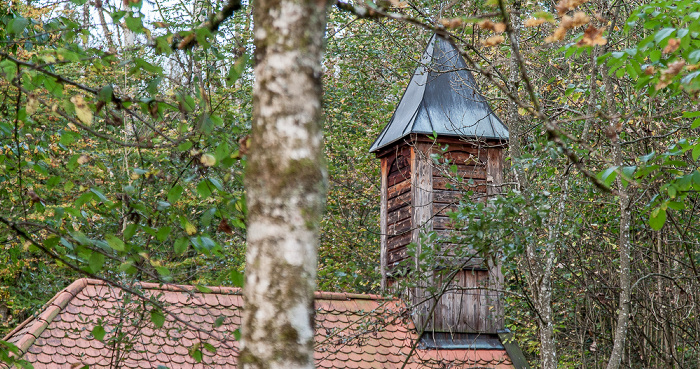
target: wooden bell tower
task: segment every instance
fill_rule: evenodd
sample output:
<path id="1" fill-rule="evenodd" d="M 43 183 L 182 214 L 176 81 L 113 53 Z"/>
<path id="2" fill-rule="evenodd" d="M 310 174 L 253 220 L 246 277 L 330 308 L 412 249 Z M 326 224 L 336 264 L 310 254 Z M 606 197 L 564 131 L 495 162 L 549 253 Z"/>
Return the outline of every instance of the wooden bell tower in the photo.
<path id="1" fill-rule="evenodd" d="M 370 149 L 381 161 L 381 253 L 382 287 L 390 287 L 407 271 L 400 265 L 417 266 L 418 258 L 410 259 L 407 246 L 413 242 L 416 246 L 416 255 L 431 245 L 421 235 L 434 230 L 439 235 L 448 236 L 455 228 L 446 212 L 454 210 L 463 196 L 464 188 L 450 183 L 452 177 L 462 177 L 474 194 L 469 201 L 482 201 L 499 193 L 502 182 L 503 152 L 508 140 L 508 130 L 494 113 L 480 92 L 462 57 L 450 43 L 438 36 L 432 36 L 417 68 L 392 118 Z M 501 290 L 503 282 L 500 266 L 477 257 L 454 259 L 445 254 L 445 265 L 434 268 L 460 266 L 451 281 L 439 281 L 438 272 L 427 276 L 407 293 L 414 307 L 413 317 L 416 327 L 425 331 L 461 333 L 496 333 L 504 328 Z M 429 284 L 436 284 L 450 283 L 448 291 L 439 298 L 433 293 L 429 293 Z M 456 168 L 456 173 L 445 171 L 445 167 Z"/>

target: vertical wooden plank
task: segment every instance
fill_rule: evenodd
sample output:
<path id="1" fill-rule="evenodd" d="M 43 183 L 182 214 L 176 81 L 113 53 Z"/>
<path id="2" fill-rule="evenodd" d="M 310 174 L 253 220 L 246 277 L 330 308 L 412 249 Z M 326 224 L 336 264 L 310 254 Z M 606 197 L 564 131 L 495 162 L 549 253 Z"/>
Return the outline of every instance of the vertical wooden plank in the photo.
<path id="1" fill-rule="evenodd" d="M 491 305 L 490 292 L 491 294 L 489 283 L 490 285 L 489 272 L 487 271 L 478 271 L 479 278 L 478 280 L 479 292 L 479 296 L 481 304 L 480 315 L 480 332 L 491 333 L 497 333 L 494 331 L 492 331 L 490 327 L 492 326 L 491 312 L 489 308 Z"/>
<path id="2" fill-rule="evenodd" d="M 500 262 L 495 263 L 489 259 L 488 264 L 489 275 L 488 278 L 489 298 L 488 304 L 493 308 L 490 312 L 491 317 L 488 328 L 490 332 L 494 332 L 504 329 L 504 325 L 503 294 L 500 292 L 503 288 L 504 281 Z M 487 195 L 490 197 L 501 193 L 501 187 L 503 183 L 503 148 L 488 148 L 487 175 Z"/>
<path id="3" fill-rule="evenodd" d="M 386 292 L 387 284 L 387 271 L 388 245 L 387 247 L 388 239 L 388 169 L 389 157 L 380 158 L 381 162 L 381 178 L 380 201 L 380 262 L 381 284 L 381 289 Z"/>
<path id="4" fill-rule="evenodd" d="M 495 263 L 490 259 L 488 262 L 488 277 L 489 299 L 490 297 L 489 305 L 493 308 L 490 312 L 491 315 L 489 331 L 492 332 L 496 332 L 505 329 L 504 320 L 504 308 L 503 301 L 504 297 L 502 291 L 504 284 L 504 277 L 501 269 L 501 265 L 500 261 Z"/>
<path id="5" fill-rule="evenodd" d="M 416 256 L 421 253 L 423 245 L 421 245 L 420 236 L 421 232 L 427 232 L 432 230 L 432 197 L 433 183 L 432 168 L 430 159 L 431 145 L 424 143 L 416 142 L 411 148 L 411 185 L 413 216 L 413 223 L 412 240 L 416 245 Z M 416 307 L 415 314 L 418 316 L 419 326 L 417 322 L 418 329 L 422 328 L 433 305 L 437 302 L 433 300 L 429 300 Z M 414 296 L 414 304 L 424 301 L 430 298 L 426 288 L 417 287 Z M 433 283 L 433 271 L 423 277 L 421 282 L 426 286 Z M 425 326 L 425 330 L 435 330 L 434 319 L 430 319 Z M 416 257 L 415 264 L 418 270 L 418 259 Z"/>
<path id="6" fill-rule="evenodd" d="M 463 285 L 464 289 L 461 297 L 460 296 L 463 313 L 463 324 L 462 328 L 464 332 L 472 332 L 476 330 L 475 319 L 475 313 L 474 308 L 475 302 L 473 298 L 473 291 L 468 290 L 469 287 L 473 286 L 472 280 L 473 274 L 473 270 L 462 270 Z"/>
<path id="7" fill-rule="evenodd" d="M 503 148 L 489 148 L 487 154 L 488 158 L 486 171 L 487 175 L 487 195 L 492 196 L 501 193 L 501 187 L 503 183 Z"/>

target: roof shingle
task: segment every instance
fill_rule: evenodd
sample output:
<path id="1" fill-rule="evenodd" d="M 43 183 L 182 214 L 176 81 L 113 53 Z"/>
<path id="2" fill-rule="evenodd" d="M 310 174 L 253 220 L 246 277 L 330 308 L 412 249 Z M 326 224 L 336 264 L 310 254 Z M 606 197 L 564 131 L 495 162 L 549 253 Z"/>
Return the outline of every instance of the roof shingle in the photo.
<path id="1" fill-rule="evenodd" d="M 157 300 L 170 311 L 160 329 L 151 322 L 152 305 L 132 297 L 121 289 L 97 280 L 80 279 L 56 295 L 38 315 L 24 322 L 4 339 L 18 346 L 35 369 L 52 368 L 73 368 L 88 364 L 90 368 L 159 368 L 235 368 L 239 345 L 234 336 L 240 324 L 243 303 L 239 288 L 214 287 L 204 294 L 191 286 L 140 283 L 134 287 L 150 298 Z M 398 300 L 371 295 L 319 292 L 315 295 L 316 321 L 316 367 L 321 368 L 399 368 L 407 361 L 406 368 L 456 368 L 477 367 L 502 369 L 514 367 L 505 350 L 416 349 L 410 354 L 418 337 L 404 305 Z M 99 325 L 106 331 L 103 342 L 94 338 L 93 331 Z"/>

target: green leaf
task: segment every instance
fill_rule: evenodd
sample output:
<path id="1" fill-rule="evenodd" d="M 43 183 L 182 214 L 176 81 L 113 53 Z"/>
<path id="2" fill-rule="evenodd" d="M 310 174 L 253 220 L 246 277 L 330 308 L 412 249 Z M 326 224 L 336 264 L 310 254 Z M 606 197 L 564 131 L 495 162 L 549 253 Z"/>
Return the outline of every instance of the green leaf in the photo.
<path id="1" fill-rule="evenodd" d="M 203 355 L 202 351 L 197 347 L 200 345 L 195 345 L 189 352 L 190 356 L 198 363 L 202 361 L 203 359 Z"/>
<path id="2" fill-rule="evenodd" d="M 665 223 L 667 215 L 665 209 L 658 207 L 651 212 L 651 215 L 649 220 L 649 224 L 653 229 L 657 231 L 661 229 Z"/>
<path id="3" fill-rule="evenodd" d="M 245 277 L 244 274 L 236 270 L 232 270 L 229 276 L 229 280 L 230 279 L 233 286 L 241 288 L 244 286 Z"/>
<path id="4" fill-rule="evenodd" d="M 700 60 L 700 49 L 692 51 L 688 55 L 688 60 L 690 64 L 695 64 L 699 62 Z"/>
<path id="5" fill-rule="evenodd" d="M 673 201 L 672 201 L 668 203 L 668 207 L 672 209 L 680 211 L 681 210 L 685 209 L 685 204 L 681 202 Z"/>
<path id="6" fill-rule="evenodd" d="M 178 145 L 178 150 L 183 151 L 185 151 L 190 150 L 190 149 L 193 145 L 194 144 L 190 141 L 186 141 Z"/>
<path id="7" fill-rule="evenodd" d="M 197 185 L 196 190 L 200 197 L 205 198 L 209 197 L 212 193 L 210 186 L 209 181 L 205 179 L 205 180 L 202 181 Z"/>
<path id="8" fill-rule="evenodd" d="M 126 226 L 126 227 L 123 234 L 125 240 L 127 240 L 131 239 L 134 235 L 138 226 L 137 224 L 130 224 Z"/>
<path id="9" fill-rule="evenodd" d="M 167 198 L 168 202 L 172 204 L 176 203 L 180 198 L 183 192 L 183 187 L 179 185 L 176 185 L 172 187 L 168 193 Z"/>
<path id="10" fill-rule="evenodd" d="M 8 33 L 18 35 L 22 33 L 29 23 L 28 19 L 22 17 L 18 17 L 11 20 L 8 24 Z"/>
<path id="11" fill-rule="evenodd" d="M 212 353 L 216 353 L 216 349 L 212 344 L 208 343 L 205 343 L 202 345 L 204 349 Z"/>
<path id="12" fill-rule="evenodd" d="M 161 266 L 157 266 L 155 267 L 154 267 L 161 277 L 167 278 L 170 277 L 171 273 L 169 269 L 165 267 Z"/>
<path id="13" fill-rule="evenodd" d="M 655 34 L 654 39 L 657 44 L 669 37 L 675 32 L 675 28 L 664 28 L 659 31 Z"/>
<path id="14" fill-rule="evenodd" d="M 235 340 L 240 341 L 241 339 L 241 334 L 240 329 L 237 329 L 233 331 L 233 335 L 235 339 Z"/>
<path id="15" fill-rule="evenodd" d="M 195 101 L 191 96 L 182 94 L 177 94 L 176 98 L 180 104 L 181 108 L 185 110 L 187 112 L 191 112 L 195 110 L 196 105 Z"/>
<path id="16" fill-rule="evenodd" d="M 113 85 L 109 84 L 101 88 L 101 89 L 98 94 L 98 100 L 105 102 L 109 102 L 112 101 L 113 97 Z"/>
<path id="17" fill-rule="evenodd" d="M 158 54 L 162 54 L 169 55 L 172 53 L 171 42 L 169 42 L 172 38 L 172 34 L 166 34 L 168 35 L 161 36 L 156 38 L 156 53 Z"/>
<path id="18" fill-rule="evenodd" d="M 673 199 L 676 197 L 677 193 L 677 189 L 675 186 L 671 185 L 667 188 L 667 192 L 670 198 Z"/>
<path id="19" fill-rule="evenodd" d="M 661 56 L 661 51 L 657 49 L 654 49 L 656 50 L 653 50 L 649 53 L 649 57 L 650 61 L 654 62 L 658 62 L 660 60 Z"/>
<path id="20" fill-rule="evenodd" d="M 217 328 L 222 326 L 224 322 L 226 317 L 222 315 L 222 316 L 217 317 L 217 318 L 214 323 L 214 327 Z"/>
<path id="21" fill-rule="evenodd" d="M 202 114 L 200 117 L 198 124 L 199 129 L 204 133 L 207 134 L 211 133 L 212 130 L 214 126 L 214 123 L 209 115 L 210 114 Z"/>
<path id="22" fill-rule="evenodd" d="M 250 59 L 249 53 L 245 53 L 245 54 L 238 58 L 234 64 L 229 70 L 226 80 L 227 80 L 227 84 L 230 88 L 236 82 L 243 72 L 249 63 Z"/>
<path id="23" fill-rule="evenodd" d="M 104 341 L 104 338 L 106 334 L 106 332 L 103 326 L 101 325 L 96 325 L 92 330 L 92 332 L 91 332 L 95 339 L 99 341 Z"/>
<path id="24" fill-rule="evenodd" d="M 126 25 L 128 29 L 136 33 L 142 33 L 143 31 L 143 26 L 141 17 L 136 17 L 132 16 L 130 17 L 126 17 L 125 20 Z"/>
<path id="25" fill-rule="evenodd" d="M 61 177 L 57 176 L 52 176 L 46 183 L 47 188 L 50 189 L 54 188 L 55 187 L 60 183 L 61 179 Z"/>
<path id="26" fill-rule="evenodd" d="M 694 129 L 700 127 L 700 118 L 696 118 L 691 124 L 691 129 Z"/>
<path id="27" fill-rule="evenodd" d="M 616 169 L 617 171 L 618 166 L 614 166 L 607 169 L 599 174 L 599 178 L 607 185 L 610 186 L 610 185 L 614 180 L 616 178 L 617 174 Z"/>
<path id="28" fill-rule="evenodd" d="M 695 190 L 699 189 L 696 187 L 700 187 L 700 171 L 696 170 L 694 170 L 692 176 L 693 186 L 697 189 Z"/>
<path id="29" fill-rule="evenodd" d="M 2 60 L 4 61 L 0 61 L 0 73 L 1 73 L 5 75 L 5 79 L 10 82 L 15 78 L 17 70 L 16 64 L 13 62 L 9 60 Z"/>
<path id="30" fill-rule="evenodd" d="M 535 18 L 542 19 L 543 19 L 549 22 L 554 22 L 554 18 L 553 14 L 550 13 L 545 11 L 538 11 L 533 14 Z"/>
<path id="31" fill-rule="evenodd" d="M 117 251 L 122 252 L 125 250 L 125 245 L 123 241 L 115 236 L 110 235 L 106 237 L 106 240 L 109 246 L 113 249 Z"/>
<path id="32" fill-rule="evenodd" d="M 98 197 L 105 205 L 109 206 L 113 205 L 113 202 L 110 200 L 102 193 L 96 189 L 92 187 L 90 191 Z"/>
<path id="33" fill-rule="evenodd" d="M 60 138 L 59 143 L 65 146 L 70 145 L 71 143 L 75 142 L 75 136 L 72 132 L 65 131 L 61 134 Z"/>
<path id="34" fill-rule="evenodd" d="M 180 237 L 182 238 L 178 238 L 174 244 L 174 252 L 178 255 L 180 255 L 184 253 L 189 245 L 189 239 L 185 237 Z"/>
<path id="35" fill-rule="evenodd" d="M 654 158 L 655 154 L 655 152 L 653 151 L 649 153 L 649 154 L 641 156 L 639 158 L 642 162 L 646 163 L 650 161 L 650 160 Z"/>
<path id="36" fill-rule="evenodd" d="M 119 269 L 120 271 L 129 274 L 133 274 L 135 273 L 139 270 L 133 266 L 135 264 L 134 263 L 131 259 L 120 264 Z"/>
<path id="37" fill-rule="evenodd" d="M 163 312 L 158 309 L 153 309 L 150 314 L 150 318 L 153 323 L 156 327 L 157 328 L 161 328 L 164 324 L 166 319 L 164 314 L 163 313 Z"/>
<path id="38" fill-rule="evenodd" d="M 204 293 L 211 293 L 212 290 L 209 288 L 205 286 L 197 284 L 195 287 L 199 292 Z"/>
<path id="39" fill-rule="evenodd" d="M 171 232 L 171 227 L 169 226 L 164 226 L 159 228 L 156 234 L 156 237 L 158 241 L 165 241 L 170 234 Z"/>
<path id="40" fill-rule="evenodd" d="M 92 273 L 96 273 L 100 271 L 102 268 L 104 264 L 105 260 L 105 256 L 100 252 L 98 252 L 94 251 L 90 256 L 89 261 L 89 268 Z"/>
<path id="41" fill-rule="evenodd" d="M 204 27 L 200 27 L 195 30 L 195 36 L 198 44 L 205 49 L 209 48 L 211 45 L 208 40 L 212 35 L 210 30 L 208 28 Z"/>
<path id="42" fill-rule="evenodd" d="M 692 151 L 692 157 L 694 161 L 697 161 L 700 156 L 700 142 L 694 146 L 694 147 Z"/>

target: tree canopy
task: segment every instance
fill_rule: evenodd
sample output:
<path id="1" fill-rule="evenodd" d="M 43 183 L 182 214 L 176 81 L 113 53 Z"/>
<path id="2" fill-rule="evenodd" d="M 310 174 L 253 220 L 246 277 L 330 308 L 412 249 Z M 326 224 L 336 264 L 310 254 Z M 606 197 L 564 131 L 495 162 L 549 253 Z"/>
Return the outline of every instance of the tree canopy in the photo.
<path id="1" fill-rule="evenodd" d="M 506 278 L 506 324 L 516 335 L 531 361 L 543 367 L 696 367 L 700 361 L 700 316 L 695 298 L 700 290 L 697 208 L 700 111 L 700 3 L 696 0 L 598 0 L 449 2 L 395 1 L 338 2 L 328 13 L 322 64 L 324 153 L 328 172 L 328 193 L 324 217 L 309 220 L 319 226 L 317 285 L 320 290 L 379 293 L 379 166 L 368 148 L 390 118 L 426 44 L 434 32 L 444 36 L 459 49 L 496 114 L 509 126 L 510 138 L 502 196 L 487 203 L 463 201 L 450 215 L 463 225 L 455 241 L 501 261 Z M 0 3 L 0 240 L 0 332 L 7 333 L 71 281 L 85 275 L 126 286 L 139 281 L 204 285 L 243 285 L 248 217 L 245 183 L 249 155 L 257 149 L 251 137 L 255 85 L 252 5 L 244 2 L 103 0 L 46 1 Z M 12 348 L 0 341 L 0 359 L 6 360 Z"/>

